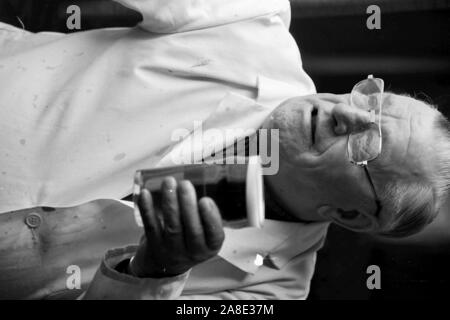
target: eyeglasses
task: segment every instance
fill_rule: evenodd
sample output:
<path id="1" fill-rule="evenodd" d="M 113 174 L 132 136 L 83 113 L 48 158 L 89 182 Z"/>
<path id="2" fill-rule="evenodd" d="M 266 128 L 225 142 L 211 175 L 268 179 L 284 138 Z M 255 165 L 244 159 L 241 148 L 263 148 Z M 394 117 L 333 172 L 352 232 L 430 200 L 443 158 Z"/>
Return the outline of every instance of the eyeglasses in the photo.
<path id="1" fill-rule="evenodd" d="M 379 78 L 374 78 L 370 74 L 368 78 L 357 83 L 353 88 L 350 97 L 351 105 L 362 110 L 367 110 L 370 114 L 370 122 L 350 133 L 348 139 L 347 152 L 350 162 L 358 166 L 362 166 L 369 181 L 374 194 L 377 207 L 375 217 L 377 217 L 381 211 L 382 207 L 376 192 L 374 184 L 367 167 L 369 161 L 373 160 L 379 156 L 381 152 L 382 146 L 381 118 L 382 112 L 382 98 L 384 90 L 384 81 Z"/>

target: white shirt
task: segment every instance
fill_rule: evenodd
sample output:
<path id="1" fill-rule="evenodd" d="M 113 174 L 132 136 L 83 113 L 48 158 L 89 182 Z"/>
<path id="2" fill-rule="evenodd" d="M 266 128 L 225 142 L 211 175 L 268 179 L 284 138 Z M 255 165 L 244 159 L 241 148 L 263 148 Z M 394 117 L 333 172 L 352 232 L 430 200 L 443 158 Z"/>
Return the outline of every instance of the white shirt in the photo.
<path id="1" fill-rule="evenodd" d="M 118 273 L 114 269 L 117 264 L 135 253 L 135 246 L 129 245 L 138 243 L 143 231 L 134 218 L 133 209 L 127 204 L 114 200 L 95 200 L 79 206 L 53 209 L 45 208 L 26 209 L 0 215 L 0 299 L 49 299 L 76 298 L 85 290 L 84 299 L 303 299 L 307 297 L 315 266 L 316 252 L 324 242 L 328 223 L 303 224 L 266 220 L 262 229 L 241 226 L 225 227 L 225 241 L 217 256 L 194 267 L 191 271 L 176 277 L 157 279 L 141 279 Z M 32 215 L 39 215 L 40 223 L 33 229 L 28 228 L 26 220 Z"/>
<path id="2" fill-rule="evenodd" d="M 2 149 L 0 155 L 0 213 L 39 206 L 64 207 L 78 205 L 101 198 L 114 199 L 121 198 L 131 192 L 133 172 L 137 169 L 170 164 L 172 151 L 178 147 L 171 137 L 174 130 L 184 128 L 191 131 L 197 120 L 206 128 L 258 128 L 274 108 L 290 97 L 315 93 L 314 84 L 303 69 L 298 47 L 289 32 L 290 14 L 289 2 L 285 0 L 210 0 L 206 1 L 172 0 L 116 0 L 143 13 L 144 20 L 138 27 L 95 30 L 70 34 L 42 33 L 34 34 L 0 23 L 0 134 Z M 226 229 L 226 239 L 219 256 L 195 267 L 191 272 L 178 277 L 159 280 L 133 278 L 113 271 L 114 264 L 135 252 L 130 248 L 109 251 L 84 298 L 306 298 L 314 268 L 315 253 L 323 242 L 327 224 L 304 224 L 279 222 L 267 220 L 264 229 Z M 64 262 L 85 257 L 74 252 Z M 24 246 L 36 255 L 45 255 L 35 247 Z M 17 236 L 27 240 L 26 229 L 21 229 Z M 222 108 L 231 101 L 235 102 L 231 108 Z M 264 264 L 254 262 L 258 254 Z M 46 296 L 39 291 L 33 297 Z M 78 224 L 73 221 L 72 232 Z"/>
<path id="3" fill-rule="evenodd" d="M 179 276 L 159 279 L 137 278 L 124 274 L 119 273 L 113 269 L 119 262 L 134 255 L 136 251 L 135 246 L 112 250 L 107 253 L 87 291 L 83 296 L 84 299 L 228 299 L 305 299 L 308 295 L 316 261 L 316 251 L 320 249 L 325 239 L 328 223 L 313 223 L 307 224 L 266 220 L 262 229 L 251 227 L 244 227 L 236 229 L 225 228 L 225 242 L 218 255 L 196 266 L 186 273 Z"/>
<path id="4" fill-rule="evenodd" d="M 303 70 L 299 50 L 288 30 L 290 19 L 289 1 L 283 0 L 213 0 L 203 1 L 181 0 L 118 0 L 123 4 L 141 11 L 145 18 L 138 28 L 103 29 L 69 34 L 45 33 L 34 34 L 0 23 L 0 139 L 2 147 L 0 154 L 0 213 L 42 205 L 60 207 L 80 204 L 99 198 L 121 198 L 131 192 L 132 177 L 135 170 L 166 164 L 161 162 L 175 144 L 170 136 L 177 128 L 193 129 L 196 120 L 206 125 L 224 97 L 229 93 L 250 100 L 244 110 L 220 116 L 220 123 L 213 123 L 217 127 L 257 128 L 272 110 L 282 101 L 293 96 L 315 93 L 313 82 Z"/>

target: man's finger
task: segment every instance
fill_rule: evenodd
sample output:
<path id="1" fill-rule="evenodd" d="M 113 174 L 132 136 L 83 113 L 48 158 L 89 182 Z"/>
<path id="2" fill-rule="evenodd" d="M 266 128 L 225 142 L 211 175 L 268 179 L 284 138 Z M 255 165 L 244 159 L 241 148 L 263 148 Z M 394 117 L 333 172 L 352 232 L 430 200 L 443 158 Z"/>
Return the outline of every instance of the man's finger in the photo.
<path id="1" fill-rule="evenodd" d="M 158 219 L 157 219 L 155 210 L 154 210 L 152 197 L 150 193 L 147 189 L 142 189 L 139 196 L 138 200 L 138 204 L 145 231 L 146 236 L 150 243 L 155 243 L 155 240 L 159 242 L 161 231 L 161 227 Z"/>
<path id="2" fill-rule="evenodd" d="M 203 229 L 205 237 L 205 241 L 209 249 L 216 251 L 220 249 L 223 243 L 225 236 L 222 223 L 222 219 L 218 208 L 213 200 L 204 196 L 199 202 L 199 208 L 201 219 L 202 219 Z"/>
<path id="3" fill-rule="evenodd" d="M 184 241 L 183 236 L 183 232 L 179 209 L 178 201 L 177 196 L 177 184 L 176 180 L 172 177 L 168 177 L 163 180 L 161 188 L 162 197 L 161 201 L 161 206 L 163 214 L 164 224 L 164 236 L 167 240 L 173 244 Z"/>
<path id="4" fill-rule="evenodd" d="M 203 229 L 200 217 L 198 212 L 197 199 L 195 190 L 190 181 L 180 181 L 178 189 L 178 196 L 181 218 L 183 226 L 185 243 L 188 251 L 196 255 L 204 250 L 206 246 L 204 239 Z"/>

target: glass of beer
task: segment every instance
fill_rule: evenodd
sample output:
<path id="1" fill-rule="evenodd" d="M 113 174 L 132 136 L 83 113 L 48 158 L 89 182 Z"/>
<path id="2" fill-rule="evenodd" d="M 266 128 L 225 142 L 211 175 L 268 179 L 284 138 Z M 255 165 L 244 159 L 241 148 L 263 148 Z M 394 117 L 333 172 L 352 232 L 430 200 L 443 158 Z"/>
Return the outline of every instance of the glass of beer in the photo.
<path id="1" fill-rule="evenodd" d="M 260 160 L 258 156 L 251 156 L 244 159 L 235 157 L 236 163 L 226 164 L 207 164 L 203 163 L 199 164 L 183 165 L 141 170 L 136 171 L 134 179 L 133 198 L 136 199 L 142 188 L 146 188 L 151 192 L 155 209 L 157 210 L 161 208 L 161 185 L 164 178 L 170 176 L 174 177 L 177 181 L 188 180 L 192 183 L 196 191 L 198 200 L 202 197 L 207 196 L 213 199 L 217 205 L 224 221 L 230 221 L 246 219 L 249 226 L 261 228 L 263 224 L 265 216 L 264 208 L 264 197 L 262 168 Z M 136 203 L 135 210 L 138 210 Z M 139 215 L 138 211 L 134 214 Z"/>

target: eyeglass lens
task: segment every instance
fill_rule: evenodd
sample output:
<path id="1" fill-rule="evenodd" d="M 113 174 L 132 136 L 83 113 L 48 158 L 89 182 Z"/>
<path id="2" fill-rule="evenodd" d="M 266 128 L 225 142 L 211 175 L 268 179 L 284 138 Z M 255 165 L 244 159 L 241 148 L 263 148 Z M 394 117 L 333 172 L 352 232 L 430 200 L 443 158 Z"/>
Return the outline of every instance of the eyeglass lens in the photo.
<path id="1" fill-rule="evenodd" d="M 348 154 L 351 161 L 355 163 L 361 163 L 375 159 L 381 153 L 381 144 L 380 117 L 381 102 L 383 89 L 383 80 L 376 78 L 369 78 L 358 83 L 353 89 L 351 95 L 351 104 L 356 107 L 367 110 L 371 113 L 372 117 L 371 122 L 359 132 L 353 132 L 349 135 L 348 148 Z"/>

